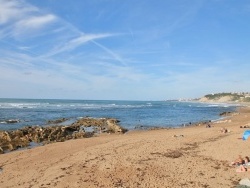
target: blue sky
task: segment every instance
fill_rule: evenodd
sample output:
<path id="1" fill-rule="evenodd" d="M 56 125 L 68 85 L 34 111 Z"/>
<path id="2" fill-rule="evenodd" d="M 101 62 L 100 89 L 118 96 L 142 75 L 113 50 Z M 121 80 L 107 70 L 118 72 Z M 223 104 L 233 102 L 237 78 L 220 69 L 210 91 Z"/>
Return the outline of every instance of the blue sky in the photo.
<path id="1" fill-rule="evenodd" d="M 145 0 L 141 1 L 129 0 L 76 0 L 72 1 L 64 0 L 0 0 L 0 89 L 0 97 L 17 98 L 49 98 L 74 99 L 157 100 L 200 97 L 206 94 L 219 92 L 250 91 L 250 4 L 250 0 Z"/>

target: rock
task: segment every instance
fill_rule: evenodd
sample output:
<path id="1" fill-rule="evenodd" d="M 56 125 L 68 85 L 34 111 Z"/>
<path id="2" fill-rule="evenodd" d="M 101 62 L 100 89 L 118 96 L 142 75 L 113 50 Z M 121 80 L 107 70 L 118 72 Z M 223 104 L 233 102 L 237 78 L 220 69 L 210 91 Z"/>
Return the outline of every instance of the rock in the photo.
<path id="1" fill-rule="evenodd" d="M 67 118 L 59 118 L 61 119 L 52 120 L 48 120 L 47 123 L 50 124 L 58 124 L 64 122 L 68 120 Z"/>
<path id="2" fill-rule="evenodd" d="M 114 133 L 125 133 L 127 130 L 123 128 L 117 124 L 119 122 L 115 119 L 107 119 L 107 128 L 109 132 Z"/>
<path id="3" fill-rule="evenodd" d="M 241 179 L 239 183 L 241 185 L 250 186 L 250 182 L 249 178 L 243 178 L 245 179 Z"/>
<path id="4" fill-rule="evenodd" d="M 218 115 L 222 116 L 227 116 L 231 115 L 232 112 L 223 112 Z"/>
<path id="5" fill-rule="evenodd" d="M 83 118 L 79 120 L 74 123 L 73 124 L 73 125 L 78 126 L 83 126 L 87 127 L 94 126 L 100 127 L 105 125 L 106 119 L 107 118 L 98 118 L 100 119 L 91 118 L 85 117 L 87 118 Z"/>
<path id="6" fill-rule="evenodd" d="M 1 148 L 3 147 L 0 147 L 0 154 L 3 154 L 4 152 L 5 151 Z"/>
<path id="7" fill-rule="evenodd" d="M 14 148 L 12 144 L 10 142 L 8 145 L 8 150 L 10 151 L 14 150 Z"/>
<path id="8" fill-rule="evenodd" d="M 46 126 L 48 127 L 32 126 L 24 127 L 20 129 L 13 131 L 0 131 L 0 153 L 4 153 L 4 151 L 10 151 L 29 146 L 31 142 L 48 144 L 54 142 L 61 142 L 72 139 L 77 139 L 91 137 L 100 130 L 100 132 L 117 133 L 123 133 L 127 131 L 127 130 L 118 125 L 118 120 L 110 118 L 101 118 L 97 119 L 93 118 L 83 118 L 68 126 Z"/>
<path id="9" fill-rule="evenodd" d="M 98 130 L 102 132 L 117 133 L 123 133 L 127 131 L 127 130 L 123 128 L 119 125 L 118 126 L 119 120 L 111 118 L 101 118 L 97 119 L 93 118 L 90 118 L 86 117 L 88 118 L 83 118 L 74 123 L 73 125 L 80 127 L 82 126 L 87 127 L 96 127 L 96 128 L 95 132 L 99 131 Z"/>
<path id="10" fill-rule="evenodd" d="M 85 137 L 85 133 L 83 132 L 74 132 L 72 136 L 74 140 L 75 139 L 84 138 Z"/>
<path id="11" fill-rule="evenodd" d="M 9 123 L 17 123 L 21 121 L 18 119 L 9 119 L 11 120 L 7 120 L 4 122 Z"/>

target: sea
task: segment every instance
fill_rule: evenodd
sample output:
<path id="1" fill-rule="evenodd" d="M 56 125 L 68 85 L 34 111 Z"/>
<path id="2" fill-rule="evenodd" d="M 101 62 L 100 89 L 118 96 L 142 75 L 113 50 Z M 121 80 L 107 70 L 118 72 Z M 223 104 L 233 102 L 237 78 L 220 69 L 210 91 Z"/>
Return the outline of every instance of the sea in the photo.
<path id="1" fill-rule="evenodd" d="M 222 118 L 219 114 L 223 112 L 235 111 L 238 105 L 233 104 L 213 103 L 205 103 L 197 102 L 172 100 L 170 101 L 137 101 L 115 100 L 72 100 L 50 99 L 0 99 L 0 130 L 13 130 L 28 126 L 48 126 L 48 120 L 55 120 L 63 118 L 67 118 L 67 121 L 63 122 L 62 125 L 69 125 L 78 119 L 83 117 L 104 118 L 114 118 L 118 119 L 121 126 L 129 130 L 133 130 L 142 127 L 150 128 L 153 127 L 173 127 L 175 128 L 199 122 L 220 120 Z"/>

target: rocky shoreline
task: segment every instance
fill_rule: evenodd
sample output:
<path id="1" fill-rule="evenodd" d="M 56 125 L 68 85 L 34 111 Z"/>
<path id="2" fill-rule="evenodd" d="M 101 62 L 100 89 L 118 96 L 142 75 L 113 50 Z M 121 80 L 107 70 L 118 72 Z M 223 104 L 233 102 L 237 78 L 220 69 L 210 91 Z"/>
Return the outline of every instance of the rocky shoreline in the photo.
<path id="1" fill-rule="evenodd" d="M 0 154 L 16 150 L 20 148 L 25 148 L 30 146 L 35 143 L 35 145 L 43 145 L 56 142 L 62 142 L 73 139 L 88 138 L 101 133 L 117 133 L 122 134 L 128 131 L 128 130 L 119 125 L 120 121 L 114 118 L 94 118 L 86 117 L 75 121 L 75 122 L 70 125 L 59 125 L 69 119 L 65 118 L 62 118 L 54 120 L 47 120 L 47 126 L 27 126 L 16 130 L 4 131 L 0 131 Z M 136 126 L 133 130 L 148 130 L 169 129 L 173 129 L 170 127 L 154 127 L 140 126 Z M 181 125 L 181 127 L 192 126 L 210 126 L 211 121 L 202 121 L 204 122 L 189 123 Z M 235 112 L 224 112 L 218 115 L 222 116 L 232 116 L 238 113 Z"/>
<path id="2" fill-rule="evenodd" d="M 103 133 L 124 133 L 128 130 L 118 124 L 119 120 L 112 118 L 90 118 L 86 117 L 78 120 L 70 125 L 64 126 L 55 124 L 65 121 L 65 118 L 60 119 L 56 120 L 52 120 L 48 121 L 51 125 L 46 127 L 38 126 L 30 126 L 15 130 L 9 131 L 0 131 L 0 154 L 11 151 L 30 146 L 30 143 L 38 143 L 43 145 L 55 142 L 63 142 L 67 140 L 75 139 L 92 137 L 96 134 Z"/>
<path id="3" fill-rule="evenodd" d="M 112 118 L 90 118 L 86 117 L 76 121 L 70 125 L 62 126 L 64 125 L 57 125 L 57 123 L 61 123 L 68 119 L 63 118 L 55 120 L 48 120 L 48 126 L 27 126 L 16 130 L 6 131 L 0 131 L 0 154 L 2 154 L 22 148 L 26 148 L 32 145 L 43 145 L 58 142 L 62 142 L 73 139 L 89 138 L 102 133 L 117 134 L 122 134 L 128 131 L 128 130 L 119 125 L 119 120 Z M 172 127 L 156 127 L 140 126 L 136 126 L 133 130 L 143 130 L 147 131 L 151 130 L 170 129 L 175 129 Z M 203 121 L 205 122 L 189 123 L 181 126 L 181 127 L 200 126 L 205 126 L 212 122 L 210 121 Z"/>

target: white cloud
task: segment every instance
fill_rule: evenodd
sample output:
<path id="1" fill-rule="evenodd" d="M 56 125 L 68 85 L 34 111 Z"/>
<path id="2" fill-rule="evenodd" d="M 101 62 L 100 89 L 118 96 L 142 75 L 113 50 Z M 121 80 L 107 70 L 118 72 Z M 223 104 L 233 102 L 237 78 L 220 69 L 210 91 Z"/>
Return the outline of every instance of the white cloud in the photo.
<path id="1" fill-rule="evenodd" d="M 24 28 L 27 29 L 37 29 L 42 27 L 49 23 L 50 23 L 56 20 L 56 17 L 54 15 L 50 14 L 46 15 L 40 16 L 37 16 L 31 17 L 24 20 L 22 20 L 16 23 L 16 28 L 19 30 Z"/>
<path id="2" fill-rule="evenodd" d="M 45 28 L 49 24 L 54 22 L 57 18 L 55 15 L 51 14 L 44 13 L 43 11 L 29 4 L 22 0 L 0 0 L 0 25 L 1 25 L 5 26 L 1 29 L 0 33 L 0 37 L 3 38 L 7 37 L 11 38 L 18 39 L 29 36 L 30 37 L 34 36 L 41 35 L 41 29 Z"/>
<path id="3" fill-rule="evenodd" d="M 12 29 L 12 36 L 16 37 L 17 38 L 21 36 L 29 35 L 30 38 L 31 34 L 36 35 L 41 35 L 41 31 L 44 28 L 49 24 L 55 21 L 56 21 L 56 16 L 55 16 L 51 14 L 46 14 L 48 15 L 35 16 L 29 17 L 25 19 L 23 19 L 15 23 Z M 39 30 L 40 32 L 38 32 Z"/>
<path id="4" fill-rule="evenodd" d="M 37 11 L 37 8 L 23 2 L 24 1 L 10 0 L 0 0 L 0 24 L 5 24 L 9 22 L 10 21 L 20 19 L 24 16 L 28 14 L 29 13 Z"/>
<path id="5" fill-rule="evenodd" d="M 105 38 L 113 36 L 118 34 L 101 33 L 97 34 L 88 33 L 84 33 L 77 28 L 75 26 L 51 13 L 46 14 L 40 9 L 29 4 L 22 0 L 19 1 L 15 0 L 0 0 L 0 23 L 5 24 L 4 27 L 0 31 L 0 38 L 3 41 L 8 40 L 11 46 L 15 46 L 16 49 L 20 49 L 32 54 L 40 54 L 40 58 L 53 58 L 50 56 L 56 55 L 63 52 L 71 51 L 90 41 L 94 42 L 94 40 Z M 98 43 L 93 43 L 101 48 L 116 60 L 121 62 L 122 60 L 119 55 L 115 53 L 109 49 L 105 46 Z M 28 43 L 27 42 L 32 38 L 38 41 L 36 49 L 40 51 L 32 53 L 33 52 Z M 44 41 L 45 40 L 40 41 L 40 37 L 41 38 L 45 36 L 51 39 Z M 25 46 L 28 48 L 19 48 L 18 46 L 21 40 L 21 46 Z M 42 47 L 44 44 L 48 47 L 46 49 Z"/>

